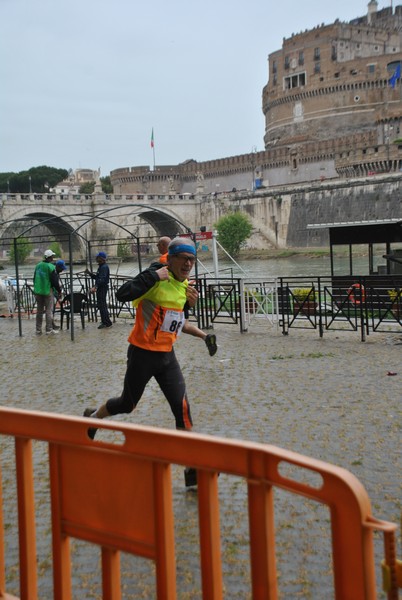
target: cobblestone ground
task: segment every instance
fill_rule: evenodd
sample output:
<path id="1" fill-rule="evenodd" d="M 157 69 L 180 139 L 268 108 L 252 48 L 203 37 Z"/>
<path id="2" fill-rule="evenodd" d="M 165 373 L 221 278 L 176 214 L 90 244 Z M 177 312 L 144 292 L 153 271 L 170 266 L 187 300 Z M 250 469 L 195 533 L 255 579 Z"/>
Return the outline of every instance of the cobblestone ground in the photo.
<path id="1" fill-rule="evenodd" d="M 211 359 L 202 341 L 183 335 L 175 348 L 186 379 L 196 432 L 271 444 L 339 465 L 351 471 L 363 484 L 371 498 L 374 517 L 399 522 L 401 511 L 401 421 L 400 382 L 402 377 L 400 335 L 381 333 L 370 335 L 364 344 L 355 332 L 327 332 L 321 340 L 315 331 L 290 331 L 288 337 L 267 325 L 240 335 L 237 326 L 219 325 L 215 328 L 219 346 L 218 353 Z M 55 336 L 35 336 L 34 320 L 23 321 L 23 337 L 18 336 L 18 322 L 14 319 L 0 319 L 2 405 L 81 416 L 84 407 L 97 405 L 120 391 L 125 369 L 126 340 L 131 324 L 123 321 L 106 330 L 99 331 L 92 322 L 83 331 L 76 322 L 74 343 L 66 330 Z M 275 495 L 279 583 L 281 599 L 310 598 L 327 600 L 334 597 L 331 569 L 329 516 L 326 508 L 284 492 Z M 222 474 L 219 479 L 225 596 L 230 599 L 250 599 L 246 489 L 242 480 Z M 197 493 L 184 489 L 182 468 L 173 467 L 179 600 L 201 598 L 197 522 Z M 47 460 L 46 446 L 37 442 L 35 446 L 35 478 L 37 513 L 39 579 L 42 599 L 52 599 Z M 18 550 L 15 526 L 16 500 L 13 479 L 13 449 L 11 440 L 1 438 L 5 514 L 8 591 L 18 595 Z M 88 544 L 73 541 L 72 547 L 74 599 L 101 599 L 98 550 Z M 155 598 L 153 566 L 148 561 L 123 555 L 123 598 Z M 174 424 L 168 406 L 155 382 L 150 383 L 135 413 L 116 418 L 139 424 L 173 428 Z M 376 564 L 382 559 L 382 539 L 376 536 Z M 378 598 L 386 597 L 378 590 Z"/>

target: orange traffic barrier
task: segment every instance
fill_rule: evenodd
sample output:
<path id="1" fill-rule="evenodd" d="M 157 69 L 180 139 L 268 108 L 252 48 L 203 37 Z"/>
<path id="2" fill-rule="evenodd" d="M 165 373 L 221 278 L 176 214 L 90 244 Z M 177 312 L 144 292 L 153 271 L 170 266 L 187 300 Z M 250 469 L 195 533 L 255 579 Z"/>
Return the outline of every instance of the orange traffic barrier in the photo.
<path id="1" fill-rule="evenodd" d="M 397 600 L 399 569 L 395 554 L 395 524 L 377 520 L 372 515 L 368 496 L 360 482 L 349 472 L 341 468 L 268 445 L 216 438 L 185 432 L 163 430 L 118 423 L 12 409 L 0 408 L 0 435 L 15 437 L 16 474 L 18 498 L 19 563 L 21 600 L 35 600 L 43 597 L 38 589 L 32 440 L 47 441 L 49 452 L 50 491 L 52 531 L 54 599 L 72 600 L 70 538 L 76 538 L 101 546 L 103 599 L 121 600 L 120 552 L 127 552 L 153 560 L 156 568 L 156 594 L 158 599 L 171 600 L 177 598 L 174 523 L 171 465 L 191 465 L 198 470 L 198 503 L 202 597 L 209 600 L 219 600 L 224 597 L 222 572 L 218 485 L 218 473 L 243 477 L 247 481 L 251 583 L 251 595 L 254 600 L 278 600 L 274 520 L 274 488 L 280 488 L 328 506 L 331 522 L 334 599 L 339 600 L 376 600 L 376 588 L 373 540 L 373 530 L 381 530 L 385 536 L 385 563 L 387 594 L 388 600 Z M 119 433 L 125 439 L 122 444 L 89 439 L 87 432 L 89 425 Z M 6 591 L 3 521 L 0 516 L 0 598 L 12 600 Z M 318 478 L 319 485 L 293 479 L 283 467 L 304 470 Z M 0 487 L 0 507 L 4 503 Z"/>

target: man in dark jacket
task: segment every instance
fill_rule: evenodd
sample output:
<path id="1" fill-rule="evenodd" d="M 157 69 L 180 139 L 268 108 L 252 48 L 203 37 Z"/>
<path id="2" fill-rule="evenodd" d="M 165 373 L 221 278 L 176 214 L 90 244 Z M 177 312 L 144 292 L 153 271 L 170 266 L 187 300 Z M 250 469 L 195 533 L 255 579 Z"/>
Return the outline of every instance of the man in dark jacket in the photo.
<path id="1" fill-rule="evenodd" d="M 91 293 L 96 293 L 97 303 L 97 307 L 100 313 L 101 323 L 98 327 L 98 329 L 108 328 L 112 326 L 112 323 L 109 314 L 107 302 L 107 296 L 110 274 L 109 267 L 106 262 L 107 256 L 105 252 L 101 251 L 96 255 L 96 260 L 98 264 L 98 268 L 96 273 L 92 273 L 87 268 L 85 272 L 94 280 L 94 285 L 90 290 Z"/>
<path id="2" fill-rule="evenodd" d="M 63 286 L 61 281 L 60 274 L 67 269 L 66 265 L 64 260 L 58 259 L 55 264 L 55 271 L 58 283 L 59 283 L 59 291 L 53 288 L 54 297 L 53 306 L 53 315 L 52 328 L 56 331 L 61 328 L 55 322 L 55 314 L 57 302 L 63 292 Z"/>

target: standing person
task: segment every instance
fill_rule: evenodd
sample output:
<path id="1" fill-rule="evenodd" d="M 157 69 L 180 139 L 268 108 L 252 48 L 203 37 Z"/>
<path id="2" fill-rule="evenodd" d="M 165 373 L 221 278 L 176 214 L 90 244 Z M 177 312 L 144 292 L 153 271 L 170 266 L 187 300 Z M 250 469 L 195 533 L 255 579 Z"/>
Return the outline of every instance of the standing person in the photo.
<path id="1" fill-rule="evenodd" d="M 54 317 L 55 319 L 55 313 L 57 301 L 63 292 L 63 287 L 61 281 L 60 274 L 67 269 L 64 261 L 60 259 L 55 262 L 55 270 L 60 289 L 60 294 L 54 287 L 53 290 L 54 297 L 53 308 L 53 315 L 52 326 L 53 330 L 59 330 L 60 328 L 55 322 Z"/>
<path id="2" fill-rule="evenodd" d="M 171 243 L 171 238 L 167 236 L 163 236 L 158 240 L 157 245 L 158 249 L 160 253 L 159 262 L 162 264 L 167 264 L 168 258 L 168 248 L 170 241 Z"/>
<path id="3" fill-rule="evenodd" d="M 96 274 L 87 269 L 85 271 L 91 278 L 95 280 L 95 285 L 90 290 L 91 293 L 96 293 L 97 303 L 97 307 L 100 313 L 101 323 L 98 327 L 98 329 L 108 328 L 112 326 L 112 323 L 110 319 L 107 303 L 107 297 L 110 275 L 109 267 L 107 263 L 107 256 L 105 252 L 101 251 L 96 255 L 96 260 L 98 264 L 98 268 Z"/>
<path id="4" fill-rule="evenodd" d="M 216 334 L 207 334 L 195 325 L 187 321 L 186 321 L 182 329 L 183 333 L 189 334 L 202 339 L 205 343 L 209 352 L 210 356 L 212 356 L 217 352 Z M 167 264 L 168 260 L 168 248 L 171 241 L 171 238 L 167 236 L 163 236 L 158 239 L 157 246 L 160 253 L 159 263 L 163 265 Z M 198 297 L 198 293 L 196 290 L 195 296 L 192 292 L 192 286 L 188 286 L 188 303 L 190 307 L 194 307 Z M 156 262 L 151 265 L 156 267 Z"/>
<path id="5" fill-rule="evenodd" d="M 45 251 L 43 260 L 36 265 L 33 278 L 34 286 L 34 293 L 37 303 L 36 326 L 36 334 L 41 336 L 42 332 L 43 316 L 45 313 L 46 327 L 46 334 L 49 335 L 59 333 L 53 327 L 54 289 L 60 298 L 61 290 L 58 277 L 53 262 L 53 258 L 55 254 L 51 249 Z"/>
<path id="6" fill-rule="evenodd" d="M 119 301 L 135 300 L 137 310 L 135 324 L 128 338 L 127 366 L 122 394 L 110 399 L 96 410 L 88 408 L 83 412 L 85 417 L 103 418 L 123 413 L 131 413 L 139 402 L 146 386 L 152 377 L 156 379 L 169 404 L 175 419 L 176 428 L 190 431 L 193 427 L 184 378 L 174 352 L 173 345 L 181 331 L 186 319 L 184 308 L 187 301 L 188 278 L 196 258 L 195 244 L 187 238 L 176 238 L 169 244 L 168 255 L 168 264 L 157 269 L 148 268 L 119 289 L 116 296 Z M 196 485 L 196 469 L 185 469 L 186 486 Z M 96 428 L 89 428 L 88 435 L 93 439 L 96 432 Z"/>

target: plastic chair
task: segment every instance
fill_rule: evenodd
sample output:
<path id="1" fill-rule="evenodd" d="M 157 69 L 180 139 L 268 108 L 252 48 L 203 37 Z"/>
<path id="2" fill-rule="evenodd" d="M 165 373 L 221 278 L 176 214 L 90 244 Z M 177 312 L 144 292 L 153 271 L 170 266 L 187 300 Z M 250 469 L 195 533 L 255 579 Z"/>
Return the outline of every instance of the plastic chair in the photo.
<path id="1" fill-rule="evenodd" d="M 72 294 L 67 294 L 60 303 L 60 326 L 63 330 L 63 323 L 64 315 L 66 315 L 67 323 L 67 330 L 69 327 L 70 317 L 71 313 L 76 314 L 80 314 L 82 326 L 83 330 L 85 327 L 85 317 L 87 313 L 88 299 L 86 295 L 77 291 Z M 73 297 L 71 300 L 71 295 Z"/>

